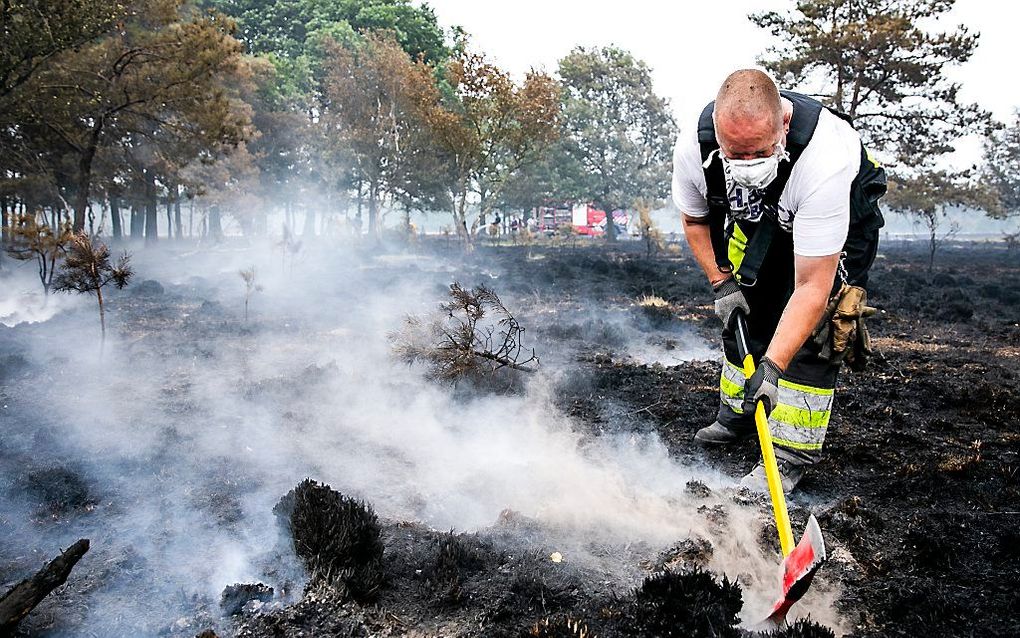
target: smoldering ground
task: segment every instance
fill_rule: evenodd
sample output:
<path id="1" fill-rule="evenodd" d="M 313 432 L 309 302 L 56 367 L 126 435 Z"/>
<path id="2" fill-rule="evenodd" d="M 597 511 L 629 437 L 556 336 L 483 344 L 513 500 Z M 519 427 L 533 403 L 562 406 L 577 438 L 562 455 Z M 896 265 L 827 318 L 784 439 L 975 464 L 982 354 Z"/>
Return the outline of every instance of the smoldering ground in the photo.
<path id="1" fill-rule="evenodd" d="M 763 549 L 763 503 L 734 494 L 735 481 L 688 459 L 671 458 L 656 435 L 640 427 L 642 415 L 607 403 L 598 406 L 606 426 L 599 437 L 574 423 L 557 403 L 564 387 L 581 396 L 587 381 L 576 365 L 577 356 L 629 357 L 652 364 L 710 356 L 712 345 L 681 323 L 655 324 L 634 306 L 637 295 L 593 302 L 580 284 L 572 293 L 530 288 L 497 263 L 432 256 L 363 257 L 340 250 L 310 249 L 285 260 L 269 246 L 191 251 L 138 251 L 136 283 L 108 300 L 112 341 L 100 357 L 97 316 L 90 303 L 59 301 L 56 313 L 42 321 L 0 327 L 3 433 L 0 451 L 0 582 L 17 581 L 78 537 L 90 537 L 93 548 L 72 576 L 73 584 L 43 604 L 23 625 L 39 635 L 193 635 L 220 615 L 217 603 L 225 585 L 259 581 L 273 586 L 280 604 L 299 598 L 304 574 L 281 538 L 271 510 L 280 497 L 308 476 L 370 503 L 385 521 L 419 521 L 435 530 L 486 531 L 507 515 L 538 522 L 527 534 L 499 531 L 498 542 L 514 551 L 559 552 L 566 566 L 584 568 L 621 592 L 640 584 L 663 550 L 686 539 L 705 539 L 713 547 L 703 564 L 744 586 L 744 620 L 760 618 L 776 592 L 777 556 Z M 387 337 L 407 315 L 433 312 L 451 280 L 494 287 L 527 327 L 544 364 L 522 394 L 471 394 L 426 382 L 419 370 L 394 360 Z M 822 581 L 797 610 L 837 627 L 832 605 L 838 593 Z M 249 318 L 244 320 L 245 284 L 238 272 L 254 266 L 260 290 L 249 295 Z M 18 309 L 17 298 L 0 302 Z"/>

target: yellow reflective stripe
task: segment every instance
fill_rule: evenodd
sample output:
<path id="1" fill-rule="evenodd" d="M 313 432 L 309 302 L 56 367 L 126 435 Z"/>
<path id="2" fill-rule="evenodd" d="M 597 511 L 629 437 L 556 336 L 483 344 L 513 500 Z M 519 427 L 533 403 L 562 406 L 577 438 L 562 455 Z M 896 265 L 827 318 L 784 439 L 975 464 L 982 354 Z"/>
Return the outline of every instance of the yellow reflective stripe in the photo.
<path id="1" fill-rule="evenodd" d="M 779 404 L 774 408 L 770 414 L 770 418 L 776 421 L 789 426 L 803 428 L 823 428 L 827 426 L 831 412 L 827 410 L 824 411 L 803 409 L 787 405 Z"/>
<path id="2" fill-rule="evenodd" d="M 808 394 L 831 397 L 834 393 L 834 389 L 818 388 L 796 383 L 782 379 L 779 379 L 779 387 L 786 388 Z"/>
<path id="3" fill-rule="evenodd" d="M 869 150 L 865 147 L 866 158 L 872 163 L 875 168 L 881 168 L 881 164 L 874 158 Z"/>
<path id="4" fill-rule="evenodd" d="M 745 377 L 742 370 L 724 358 L 720 378 L 720 391 L 726 397 L 732 397 L 742 399 Z"/>
<path id="5" fill-rule="evenodd" d="M 720 378 L 720 391 L 727 397 L 741 399 L 743 396 L 744 386 L 732 382 L 723 374 Z"/>
<path id="6" fill-rule="evenodd" d="M 739 269 L 745 254 L 747 243 L 747 237 L 736 222 L 732 225 L 733 232 L 728 245 L 728 259 L 735 274 Z"/>
<path id="7" fill-rule="evenodd" d="M 785 447 L 802 450 L 820 450 L 822 447 L 822 443 L 802 443 L 796 442 L 774 437 L 772 437 L 772 440 L 775 445 L 779 445 Z"/>

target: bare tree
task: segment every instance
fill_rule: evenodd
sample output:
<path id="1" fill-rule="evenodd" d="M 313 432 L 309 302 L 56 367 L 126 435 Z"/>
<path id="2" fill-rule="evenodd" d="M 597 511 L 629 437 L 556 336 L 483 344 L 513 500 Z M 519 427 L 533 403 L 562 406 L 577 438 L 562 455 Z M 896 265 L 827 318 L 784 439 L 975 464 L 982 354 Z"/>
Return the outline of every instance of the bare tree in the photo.
<path id="1" fill-rule="evenodd" d="M 390 339 L 394 353 L 408 364 L 419 362 L 427 364 L 431 379 L 455 384 L 458 380 L 490 378 L 504 369 L 527 373 L 533 373 L 540 362 L 533 348 L 529 354 L 523 343 L 525 330 L 492 290 L 482 286 L 467 291 L 458 282 L 450 285 L 450 301 L 440 305 L 440 314 L 432 319 L 409 316 L 402 331 L 390 334 Z M 490 314 L 494 322 L 484 321 Z"/>
<path id="2" fill-rule="evenodd" d="M 81 294 L 93 294 L 97 296 L 102 332 L 102 344 L 105 344 L 105 311 L 102 289 L 109 284 L 114 284 L 116 288 L 121 289 L 126 286 L 133 273 L 130 267 L 130 255 L 125 251 L 114 266 L 110 261 L 110 251 L 108 246 L 82 231 L 73 235 L 61 270 L 54 283 L 54 290 L 61 292 L 75 292 Z"/>

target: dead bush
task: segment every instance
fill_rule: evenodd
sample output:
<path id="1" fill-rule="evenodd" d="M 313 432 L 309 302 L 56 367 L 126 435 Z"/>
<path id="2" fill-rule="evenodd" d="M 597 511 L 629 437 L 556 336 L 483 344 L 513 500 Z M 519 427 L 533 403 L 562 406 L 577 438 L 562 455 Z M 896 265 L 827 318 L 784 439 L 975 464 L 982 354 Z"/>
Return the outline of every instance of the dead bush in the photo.
<path id="1" fill-rule="evenodd" d="M 408 364 L 423 363 L 428 367 L 428 376 L 435 381 L 454 384 L 465 380 L 510 390 L 515 384 L 515 373 L 533 373 L 540 362 L 533 348 L 529 351 L 523 344 L 525 330 L 493 291 L 483 285 L 470 290 L 464 289 L 458 282 L 450 285 L 449 301 L 440 305 L 438 315 L 431 317 L 408 316 L 402 330 L 389 334 L 393 353 Z"/>
<path id="2" fill-rule="evenodd" d="M 22 214 L 14 217 L 10 226 L 5 229 L 9 235 L 9 243 L 5 249 L 12 258 L 23 261 L 35 260 L 39 276 L 45 295 L 49 294 L 57 268 L 57 262 L 63 255 L 73 236 L 69 222 L 61 223 L 55 228 L 39 220 L 35 214 Z"/>
<path id="3" fill-rule="evenodd" d="M 261 583 L 247 584 L 236 583 L 225 588 L 221 595 L 220 606 L 225 615 L 232 616 L 242 613 L 245 605 L 252 601 L 258 601 L 264 603 L 271 601 L 274 594 L 273 587 Z"/>

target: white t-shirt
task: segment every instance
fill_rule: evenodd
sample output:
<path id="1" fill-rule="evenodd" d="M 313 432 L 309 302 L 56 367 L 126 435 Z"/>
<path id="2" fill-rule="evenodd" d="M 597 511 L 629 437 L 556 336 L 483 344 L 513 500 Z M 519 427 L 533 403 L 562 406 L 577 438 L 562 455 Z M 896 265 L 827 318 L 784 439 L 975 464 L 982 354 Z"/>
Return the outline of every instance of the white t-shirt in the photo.
<path id="1" fill-rule="evenodd" d="M 779 224 L 785 231 L 793 233 L 794 253 L 800 256 L 827 256 L 841 252 L 847 236 L 850 215 L 849 204 L 850 187 L 860 168 L 861 139 L 852 126 L 826 109 L 822 109 L 815 132 L 793 168 L 779 200 Z M 674 150 L 672 192 L 674 202 L 681 212 L 691 217 L 703 217 L 708 214 L 707 189 L 697 135 L 697 118 L 690 127 L 682 129 Z M 751 191 L 730 181 L 728 185 L 731 217 L 739 220 L 758 221 L 762 213 L 760 205 L 763 190 Z"/>

